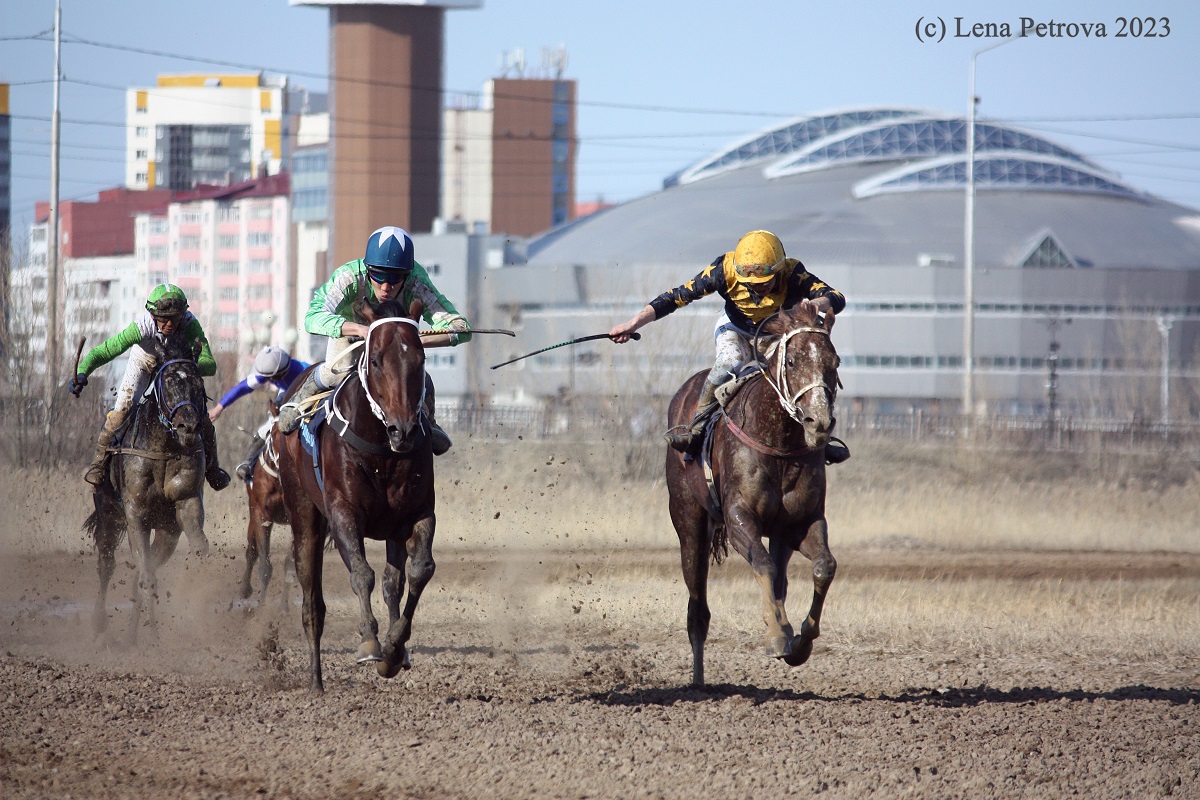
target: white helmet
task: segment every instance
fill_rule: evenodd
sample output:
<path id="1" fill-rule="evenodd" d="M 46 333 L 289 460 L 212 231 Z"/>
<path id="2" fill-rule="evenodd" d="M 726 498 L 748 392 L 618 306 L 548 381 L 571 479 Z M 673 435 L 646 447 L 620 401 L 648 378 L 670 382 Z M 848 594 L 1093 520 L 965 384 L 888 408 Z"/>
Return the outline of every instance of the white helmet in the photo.
<path id="1" fill-rule="evenodd" d="M 287 352 L 280 347 L 271 345 L 263 348 L 256 357 L 254 363 L 254 371 L 268 378 L 280 376 L 289 368 L 291 359 Z"/>

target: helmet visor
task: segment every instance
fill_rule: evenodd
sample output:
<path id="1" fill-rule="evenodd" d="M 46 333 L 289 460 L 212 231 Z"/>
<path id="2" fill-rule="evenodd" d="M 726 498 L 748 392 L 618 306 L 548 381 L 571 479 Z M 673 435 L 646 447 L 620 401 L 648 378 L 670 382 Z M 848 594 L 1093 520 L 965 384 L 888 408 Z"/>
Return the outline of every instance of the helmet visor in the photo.
<path id="1" fill-rule="evenodd" d="M 368 275 L 371 280 L 377 283 L 386 284 L 395 284 L 403 282 L 410 272 L 396 269 L 384 269 L 372 267 L 368 269 Z"/>

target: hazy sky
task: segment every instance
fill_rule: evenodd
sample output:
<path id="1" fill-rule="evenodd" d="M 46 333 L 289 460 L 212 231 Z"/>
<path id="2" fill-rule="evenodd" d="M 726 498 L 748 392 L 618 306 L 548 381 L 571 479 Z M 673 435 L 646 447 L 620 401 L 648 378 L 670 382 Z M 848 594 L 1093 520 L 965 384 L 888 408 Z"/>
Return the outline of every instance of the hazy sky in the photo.
<path id="1" fill-rule="evenodd" d="M 502 53 L 523 47 L 529 74 L 540 69 L 543 48 L 566 47 L 566 77 L 578 80 L 578 200 L 624 200 L 656 191 L 663 177 L 746 134 L 801 115 L 881 103 L 966 114 L 971 55 L 1001 39 L 956 34 L 974 26 L 1019 34 L 1023 16 L 1046 25 L 1047 36 L 1016 39 L 977 57 L 979 114 L 1040 132 L 1075 148 L 1137 187 L 1200 209 L 1200 4 L 1193 0 L 1137 0 L 1081 2 L 905 0 L 864 4 L 770 0 L 719 3 L 693 0 L 484 0 L 484 9 L 447 12 L 445 82 L 447 92 L 473 92 L 499 73 Z M 159 73 L 260 68 L 321 92 L 326 89 L 328 19 L 325 9 L 290 6 L 283 0 L 63 0 L 63 48 L 61 198 L 86 199 L 123 181 L 124 88 L 152 84 Z M 0 23 L 0 81 L 11 83 L 14 233 L 29 222 L 34 201 L 49 196 L 49 119 L 52 107 L 53 44 L 50 35 L 54 0 L 5 0 Z M 1118 36 L 1129 14 L 1139 15 L 1124 30 L 1162 34 L 1153 38 Z M 1050 28 L 1050 23 L 1078 23 L 1078 28 Z"/>

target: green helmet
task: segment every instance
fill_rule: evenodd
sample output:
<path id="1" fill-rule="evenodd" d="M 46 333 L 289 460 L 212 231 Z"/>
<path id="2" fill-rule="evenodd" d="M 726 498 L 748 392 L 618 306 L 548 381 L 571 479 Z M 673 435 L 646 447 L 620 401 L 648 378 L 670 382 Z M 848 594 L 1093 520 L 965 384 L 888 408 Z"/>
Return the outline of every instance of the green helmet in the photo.
<path id="1" fill-rule="evenodd" d="M 156 286 L 151 292 L 146 303 L 146 308 L 152 315 L 162 317 L 178 317 L 188 310 L 188 302 L 185 294 L 178 286 L 164 283 Z"/>

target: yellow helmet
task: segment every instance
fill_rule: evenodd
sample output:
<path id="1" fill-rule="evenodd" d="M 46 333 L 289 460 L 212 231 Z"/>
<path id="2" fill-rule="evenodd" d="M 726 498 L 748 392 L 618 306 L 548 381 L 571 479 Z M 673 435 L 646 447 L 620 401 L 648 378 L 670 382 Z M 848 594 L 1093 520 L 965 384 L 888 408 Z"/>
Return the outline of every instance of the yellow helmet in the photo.
<path id="1" fill-rule="evenodd" d="M 775 234 L 764 230 L 756 230 L 748 233 L 740 239 L 733 253 L 733 265 L 740 278 L 749 283 L 763 283 L 775 276 L 785 266 L 785 253 L 782 243 Z"/>

